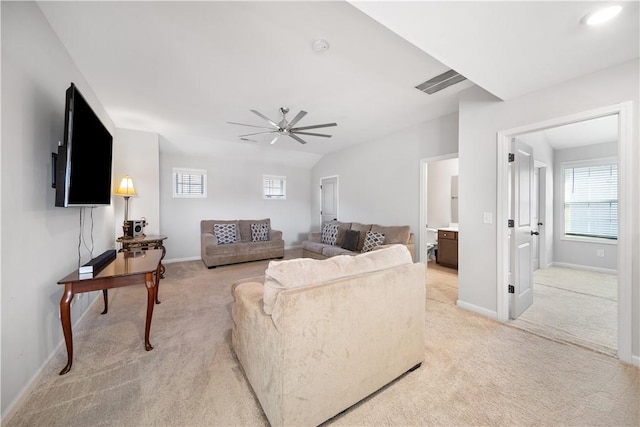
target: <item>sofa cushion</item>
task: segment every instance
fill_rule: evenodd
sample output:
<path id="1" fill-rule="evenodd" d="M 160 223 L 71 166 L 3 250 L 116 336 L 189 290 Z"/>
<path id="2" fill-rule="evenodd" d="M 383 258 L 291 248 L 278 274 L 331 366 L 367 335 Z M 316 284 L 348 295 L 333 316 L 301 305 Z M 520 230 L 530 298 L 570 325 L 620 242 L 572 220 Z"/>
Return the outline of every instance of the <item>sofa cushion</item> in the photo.
<path id="1" fill-rule="evenodd" d="M 325 224 L 323 228 L 321 242 L 325 244 L 336 245 L 338 234 L 339 224 L 335 222 L 330 222 Z"/>
<path id="2" fill-rule="evenodd" d="M 251 225 L 251 230 L 252 242 L 265 241 L 269 240 L 269 225 L 266 223 L 256 223 Z"/>
<path id="3" fill-rule="evenodd" d="M 366 233 L 371 230 L 371 224 L 362 224 L 357 222 L 353 222 L 351 225 L 351 230 L 355 230 L 360 232 L 360 235 L 358 245 L 356 249 L 356 252 L 361 252 L 363 247 L 366 236 Z"/>
<path id="4" fill-rule="evenodd" d="M 214 234 L 217 238 L 218 244 L 229 244 L 237 242 L 237 224 L 235 223 L 220 224 L 216 223 L 213 227 Z"/>
<path id="5" fill-rule="evenodd" d="M 385 235 L 385 244 L 405 244 L 409 243 L 410 230 L 410 226 L 381 226 L 376 224 L 372 224 L 371 231 L 377 232 Z"/>
<path id="6" fill-rule="evenodd" d="M 341 246 L 344 249 L 351 251 L 357 251 L 360 236 L 360 232 L 356 230 L 346 230 L 343 242 Z"/>
<path id="7" fill-rule="evenodd" d="M 345 249 L 339 246 L 335 246 L 325 245 L 322 250 L 322 253 L 321 253 L 324 257 L 328 258 L 339 255 L 355 255 L 356 253 Z"/>
<path id="8" fill-rule="evenodd" d="M 327 246 L 324 244 L 319 242 L 309 241 L 303 241 L 302 244 L 303 249 L 314 253 L 321 254 L 322 254 L 322 250 Z"/>
<path id="9" fill-rule="evenodd" d="M 383 249 L 353 256 L 341 255 L 323 260 L 319 260 L 308 258 L 302 258 L 280 261 L 270 261 L 265 273 L 264 292 L 263 296 L 264 310 L 267 314 L 271 314 L 279 293 L 284 290 L 304 287 L 359 274 L 376 271 L 412 263 L 411 255 L 406 247 L 401 245 L 394 245 Z"/>
<path id="10" fill-rule="evenodd" d="M 385 243 L 385 235 L 381 233 L 373 231 L 367 231 L 366 236 L 362 251 L 363 253 L 372 251 L 375 247 L 381 245 Z"/>

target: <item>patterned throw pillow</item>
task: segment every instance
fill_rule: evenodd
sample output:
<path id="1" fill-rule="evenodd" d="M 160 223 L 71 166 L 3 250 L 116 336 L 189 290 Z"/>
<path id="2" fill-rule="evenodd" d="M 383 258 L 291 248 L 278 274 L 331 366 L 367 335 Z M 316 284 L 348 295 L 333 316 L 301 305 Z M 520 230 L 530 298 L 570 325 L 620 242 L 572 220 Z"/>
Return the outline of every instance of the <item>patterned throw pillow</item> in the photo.
<path id="1" fill-rule="evenodd" d="M 372 251 L 375 247 L 384 244 L 385 235 L 384 234 L 372 231 L 367 231 L 362 252 L 367 252 Z"/>
<path id="2" fill-rule="evenodd" d="M 228 244 L 236 242 L 237 231 L 236 224 L 232 223 L 230 224 L 214 224 L 214 233 L 218 241 L 218 244 Z"/>
<path id="3" fill-rule="evenodd" d="M 325 244 L 336 245 L 339 228 L 339 224 L 335 223 L 327 223 L 324 227 L 322 233 L 321 242 Z"/>
<path id="4" fill-rule="evenodd" d="M 251 224 L 252 242 L 263 241 L 269 241 L 269 224 L 265 223 L 257 223 L 255 224 Z"/>

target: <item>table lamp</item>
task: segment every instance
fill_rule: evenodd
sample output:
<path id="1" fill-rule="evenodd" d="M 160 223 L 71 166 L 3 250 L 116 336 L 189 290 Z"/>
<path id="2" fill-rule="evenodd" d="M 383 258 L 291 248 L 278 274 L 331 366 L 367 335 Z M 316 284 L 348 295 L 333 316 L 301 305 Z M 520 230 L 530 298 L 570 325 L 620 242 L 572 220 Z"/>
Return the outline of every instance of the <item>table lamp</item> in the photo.
<path id="1" fill-rule="evenodd" d="M 115 193 L 117 195 L 123 196 L 125 200 L 124 218 L 123 229 L 123 235 L 126 236 L 128 235 L 128 230 L 129 226 L 128 219 L 128 208 L 129 198 L 132 196 L 136 196 L 136 193 L 132 179 L 127 175 L 121 179 L 120 184 Z"/>

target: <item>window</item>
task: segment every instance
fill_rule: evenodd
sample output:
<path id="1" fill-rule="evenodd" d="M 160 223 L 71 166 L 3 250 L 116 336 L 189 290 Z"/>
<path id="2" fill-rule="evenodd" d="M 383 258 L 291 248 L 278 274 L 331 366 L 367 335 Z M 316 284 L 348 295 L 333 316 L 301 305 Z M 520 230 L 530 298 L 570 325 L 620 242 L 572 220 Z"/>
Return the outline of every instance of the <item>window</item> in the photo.
<path id="1" fill-rule="evenodd" d="M 173 193 L 173 198 L 206 198 L 207 196 L 206 186 L 207 180 L 207 170 L 185 169 L 174 168 L 172 181 Z"/>
<path id="2" fill-rule="evenodd" d="M 286 199 L 286 177 L 282 176 L 264 175 L 263 178 L 263 199 Z"/>
<path id="3" fill-rule="evenodd" d="M 563 164 L 564 182 L 564 195 L 565 237 L 592 238 L 617 240 L 618 221 L 617 216 L 617 183 L 618 179 L 616 159 L 604 159 L 598 162 Z"/>

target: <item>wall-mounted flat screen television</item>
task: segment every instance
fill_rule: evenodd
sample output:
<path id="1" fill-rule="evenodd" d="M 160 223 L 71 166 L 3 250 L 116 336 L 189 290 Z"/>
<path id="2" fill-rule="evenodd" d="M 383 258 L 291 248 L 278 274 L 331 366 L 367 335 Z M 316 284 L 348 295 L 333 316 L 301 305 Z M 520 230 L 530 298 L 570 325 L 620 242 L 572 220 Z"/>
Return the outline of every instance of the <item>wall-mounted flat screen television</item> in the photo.
<path id="1" fill-rule="evenodd" d="M 75 85 L 72 82 L 66 93 L 64 140 L 63 145 L 59 146 L 55 168 L 55 183 L 56 193 L 55 206 L 63 207 L 80 206 L 101 206 L 110 205 L 111 197 L 112 157 L 112 136 L 91 108 Z"/>

